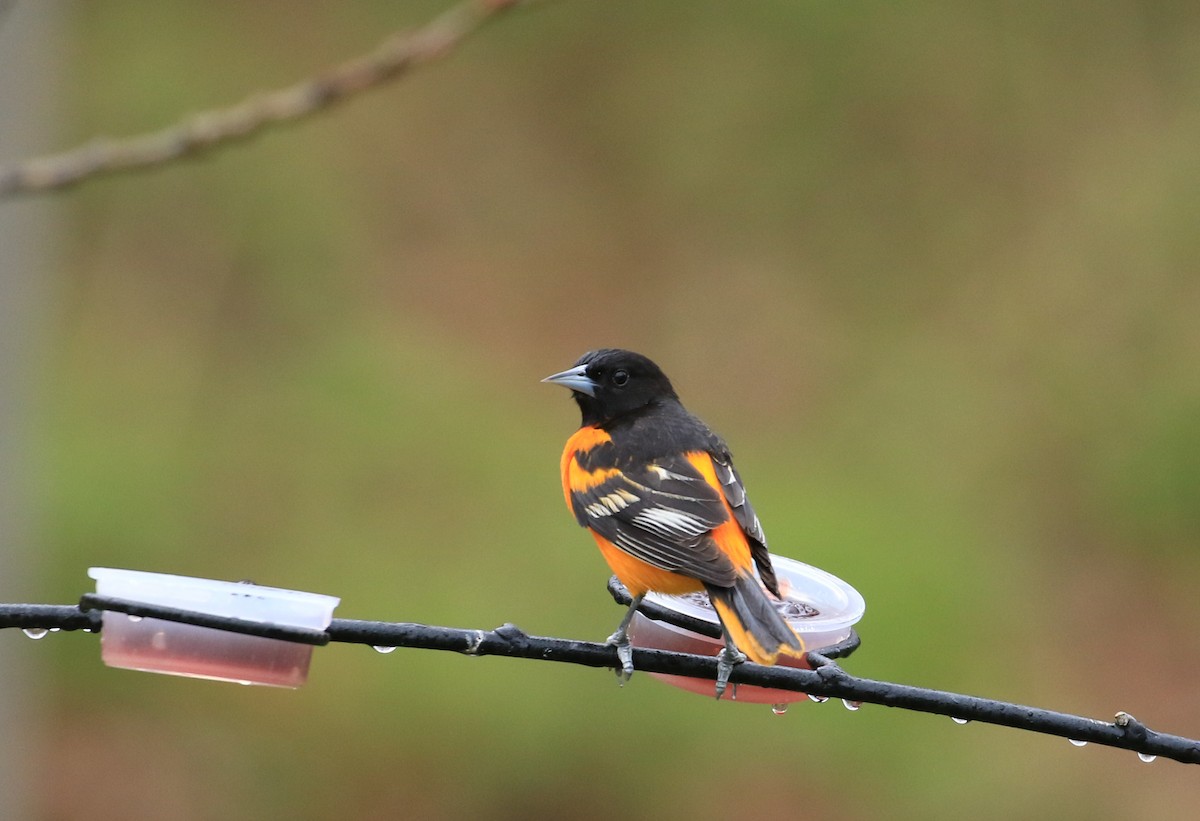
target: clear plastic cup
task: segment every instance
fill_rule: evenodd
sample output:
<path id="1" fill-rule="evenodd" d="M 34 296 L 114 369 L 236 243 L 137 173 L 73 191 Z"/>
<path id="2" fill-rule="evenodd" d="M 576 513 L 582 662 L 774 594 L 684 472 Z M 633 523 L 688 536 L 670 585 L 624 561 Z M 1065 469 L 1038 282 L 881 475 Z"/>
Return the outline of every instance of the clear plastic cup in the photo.
<path id="1" fill-rule="evenodd" d="M 816 650 L 839 643 L 850 636 L 853 625 L 861 619 L 865 610 L 865 600 L 853 587 L 830 573 L 789 558 L 771 555 L 783 599 L 776 604 L 783 616 L 802 638 L 808 650 Z M 639 611 L 630 624 L 629 636 L 634 646 L 703 655 L 716 655 L 724 646 L 723 640 L 696 633 L 666 622 L 651 619 Z M 670 610 L 719 625 L 719 619 L 703 593 L 675 596 L 649 593 L 645 600 Z M 749 685 L 738 685 L 735 692 L 731 686 L 725 697 L 752 703 L 784 704 L 805 699 L 805 693 L 771 689 Z M 686 690 L 712 697 L 714 692 L 714 682 L 700 678 L 650 673 L 654 677 Z M 808 669 L 805 659 L 780 656 L 779 665 Z"/>
<path id="2" fill-rule="evenodd" d="M 101 650 L 103 663 L 113 667 L 199 678 L 293 688 L 301 686 L 307 678 L 313 646 L 283 640 L 253 636 L 148 617 L 135 617 L 107 610 L 102 615 Z M 332 620 L 332 612 L 341 599 L 324 595 L 241 583 L 119 569 L 93 567 L 87 574 L 96 581 L 97 595 L 282 626 L 325 630 Z"/>

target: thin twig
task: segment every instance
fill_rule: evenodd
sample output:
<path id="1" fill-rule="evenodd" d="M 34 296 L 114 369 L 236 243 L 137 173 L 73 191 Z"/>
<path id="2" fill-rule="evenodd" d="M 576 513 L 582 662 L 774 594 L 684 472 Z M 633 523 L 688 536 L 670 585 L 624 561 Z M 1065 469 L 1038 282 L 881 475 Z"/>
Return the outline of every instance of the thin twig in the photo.
<path id="1" fill-rule="evenodd" d="M 968 720 L 999 725 L 1130 750 L 1148 756 L 1159 756 L 1186 763 L 1200 763 L 1200 741 L 1151 730 L 1123 711 L 1109 722 L 984 698 L 856 677 L 819 652 L 808 654 L 813 670 L 743 664 L 734 669 L 730 682 L 950 716 L 962 721 Z M 620 665 L 613 647 L 599 643 L 528 635 L 510 623 L 493 630 L 464 629 L 409 623 L 334 619 L 326 632 L 329 641 L 384 647 L 403 647 L 449 651 L 476 656 L 494 655 L 616 669 Z M 131 603 L 85 595 L 83 607 L 0 603 L 0 628 L 13 627 L 31 631 L 100 629 L 99 609 L 128 608 Z M 715 680 L 717 673 L 716 657 L 637 648 L 632 652 L 636 670 Z M 288 637 L 271 625 L 134 603 L 139 614 L 251 634 L 268 635 L 313 643 L 310 637 Z"/>
<path id="2" fill-rule="evenodd" d="M 0 166 L 0 198 L 61 189 L 99 175 L 161 166 L 181 158 L 193 156 L 260 134 L 269 127 L 297 121 L 405 74 L 408 70 L 443 57 L 473 32 L 502 12 L 535 0 L 465 0 L 416 30 L 394 34 L 373 51 L 283 89 L 254 95 L 234 106 L 202 112 L 156 132 L 120 139 L 100 137 L 65 153 L 35 158 L 9 166 Z"/>

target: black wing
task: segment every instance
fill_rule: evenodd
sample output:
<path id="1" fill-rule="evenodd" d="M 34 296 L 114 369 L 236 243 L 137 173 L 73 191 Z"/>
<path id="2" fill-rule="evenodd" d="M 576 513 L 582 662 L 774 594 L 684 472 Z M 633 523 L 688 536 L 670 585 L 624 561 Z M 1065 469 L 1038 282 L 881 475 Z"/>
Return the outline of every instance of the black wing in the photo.
<path id="1" fill-rule="evenodd" d="M 617 472 L 590 489 L 572 492 L 572 506 L 579 523 L 591 528 L 626 553 L 658 568 L 679 573 L 722 587 L 732 586 L 737 576 L 733 563 L 709 536 L 711 530 L 729 519 L 721 496 L 683 455 L 658 458 L 646 465 Z"/>

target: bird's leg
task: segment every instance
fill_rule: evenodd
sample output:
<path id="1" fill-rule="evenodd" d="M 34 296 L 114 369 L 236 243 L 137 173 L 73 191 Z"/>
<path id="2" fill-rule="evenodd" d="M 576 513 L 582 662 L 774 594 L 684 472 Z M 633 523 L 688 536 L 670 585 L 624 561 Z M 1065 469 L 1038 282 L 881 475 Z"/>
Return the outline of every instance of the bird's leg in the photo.
<path id="1" fill-rule="evenodd" d="M 729 678 L 736 665 L 746 662 L 747 656 L 739 651 L 729 635 L 725 633 L 725 646 L 718 654 L 718 672 L 715 688 L 716 699 L 720 700 L 728 685 Z"/>
<path id="2" fill-rule="evenodd" d="M 628 628 L 645 594 L 643 593 L 633 597 L 630 605 L 617 630 L 604 643 L 615 647 L 621 666 L 616 672 L 619 682 L 623 685 L 632 676 L 634 669 L 632 658 L 632 646 L 628 636 Z"/>

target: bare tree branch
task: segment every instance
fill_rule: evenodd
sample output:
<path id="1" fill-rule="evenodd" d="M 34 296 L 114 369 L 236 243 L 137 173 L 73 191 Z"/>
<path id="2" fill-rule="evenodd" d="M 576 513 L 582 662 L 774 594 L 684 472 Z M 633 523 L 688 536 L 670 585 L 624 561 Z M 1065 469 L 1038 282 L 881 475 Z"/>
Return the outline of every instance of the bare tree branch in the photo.
<path id="1" fill-rule="evenodd" d="M 204 111 L 159 131 L 123 139 L 99 138 L 65 153 L 30 159 L 11 166 L 0 166 L 0 198 L 65 188 L 95 176 L 156 167 L 260 134 L 269 127 L 296 121 L 405 74 L 411 69 L 443 57 L 474 31 L 501 13 L 536 0 L 465 0 L 416 30 L 394 34 L 372 52 L 350 60 L 286 88 L 254 95 L 233 107 Z"/>

